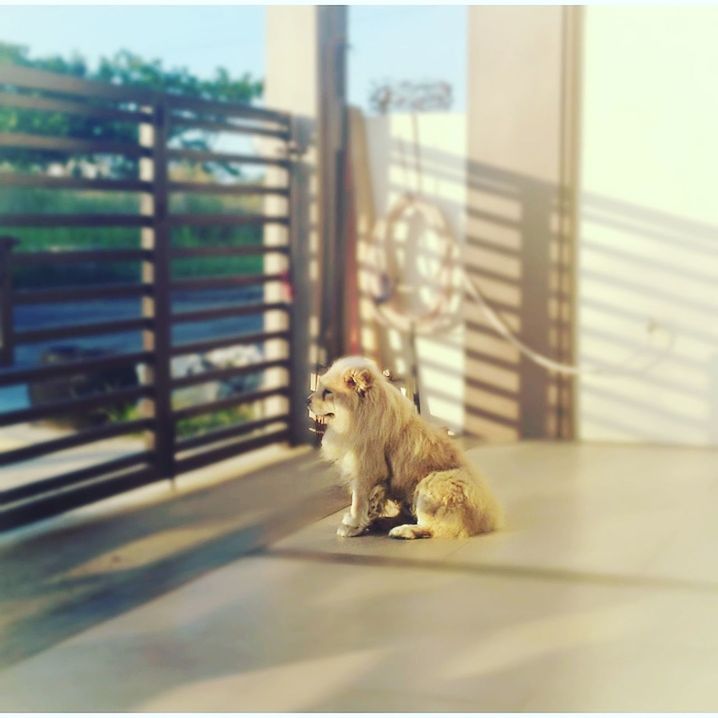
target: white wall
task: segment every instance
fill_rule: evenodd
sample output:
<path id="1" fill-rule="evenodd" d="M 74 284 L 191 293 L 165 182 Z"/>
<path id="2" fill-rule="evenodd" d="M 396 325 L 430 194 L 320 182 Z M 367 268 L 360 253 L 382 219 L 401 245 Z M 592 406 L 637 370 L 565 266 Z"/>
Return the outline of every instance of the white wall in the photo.
<path id="1" fill-rule="evenodd" d="M 410 114 L 401 114 L 364 118 L 354 110 L 352 118 L 352 158 L 356 204 L 357 252 L 359 269 L 359 288 L 360 340 L 362 351 L 400 375 L 404 375 L 408 369 L 407 334 L 386 327 L 376 321 L 369 294 L 372 290 L 376 261 L 369 240 L 372 233 L 378 238 L 376 246 L 383 251 L 382 236 L 383 221 L 404 192 L 420 192 L 423 197 L 440 208 L 456 241 L 454 250 L 460 255 L 463 246 L 466 187 L 465 144 L 465 115 L 456 113 L 424 113 L 417 115 L 421 173 L 417 176 L 414 146 L 414 130 Z M 452 329 L 418 337 L 417 348 L 422 409 L 437 423 L 462 432 L 464 421 L 464 330 L 459 304 L 453 304 L 456 322 Z M 426 290 L 436 279 L 436 252 L 441 252 L 442 244 L 422 222 L 399 222 L 397 229 L 400 236 L 397 276 L 410 287 L 426 293 L 422 301 L 403 304 L 412 311 L 423 312 L 434 302 L 433 288 Z"/>
<path id="2" fill-rule="evenodd" d="M 620 362 L 640 348 L 655 347 L 657 353 L 669 345 L 668 333 L 658 332 L 650 340 L 645 327 L 650 319 L 672 331 L 676 339 L 670 354 L 647 368 L 649 355 L 630 361 L 631 375 L 583 376 L 579 382 L 578 435 L 585 440 L 649 441 L 699 445 L 718 444 L 718 40 L 718 7 L 593 6 L 586 8 L 585 35 L 579 260 L 579 354 L 582 361 Z"/>
<path id="3" fill-rule="evenodd" d="M 267 196 L 263 210 L 269 215 L 280 215 L 292 211 L 294 232 L 289 238 L 287 229 L 279 225 L 265 225 L 264 244 L 294 244 L 293 255 L 301 258 L 295 265 L 294 311 L 293 344 L 291 348 L 282 340 L 265 343 L 265 352 L 268 359 L 286 358 L 295 363 L 298 375 L 306 374 L 304 365 L 316 349 L 314 342 L 317 333 L 318 295 L 316 289 L 317 263 L 320 241 L 318 226 L 319 206 L 317 195 L 319 158 L 315 140 L 319 98 L 317 63 L 320 43 L 317 8 L 313 6 L 267 6 L 266 11 L 266 71 L 264 99 L 268 107 L 292 113 L 293 136 L 306 150 L 294 165 L 296 197 L 291 206 L 285 197 Z M 288 409 L 294 411 L 294 429 L 309 425 L 302 400 L 309 390 L 308 384 L 290 387 L 296 400 L 288 404 L 282 397 L 272 397 L 264 402 L 265 415 L 280 414 Z M 264 318 L 265 331 L 283 330 L 290 326 L 285 312 L 268 312 Z M 264 269 L 266 273 L 282 272 L 288 269 L 287 258 L 269 253 L 265 256 Z M 288 293 L 283 285 L 270 283 L 265 286 L 265 302 L 286 301 Z M 267 386 L 281 385 L 288 380 L 288 373 L 283 367 L 264 371 Z M 288 178 L 283 168 L 267 168 L 267 185 L 285 186 Z M 267 154 L 281 149 L 275 141 L 269 139 L 264 150 Z"/>

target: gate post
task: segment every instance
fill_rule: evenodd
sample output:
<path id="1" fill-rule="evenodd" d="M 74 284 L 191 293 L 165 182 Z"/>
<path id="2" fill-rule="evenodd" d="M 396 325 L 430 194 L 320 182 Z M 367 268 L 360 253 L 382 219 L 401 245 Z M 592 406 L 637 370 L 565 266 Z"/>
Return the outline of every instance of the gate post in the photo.
<path id="1" fill-rule="evenodd" d="M 289 367 L 289 440 L 292 445 L 311 443 L 312 439 L 305 400 L 308 393 L 307 379 L 311 370 L 308 363 L 311 340 L 308 330 L 311 315 L 310 274 L 311 254 L 308 241 L 309 209 L 310 205 L 309 188 L 311 184 L 311 169 L 302 158 L 309 141 L 305 136 L 309 130 L 301 119 L 293 116 L 291 121 L 290 140 L 288 146 L 289 164 L 289 196 L 287 206 L 289 217 L 289 229 L 288 233 L 290 284 L 292 291 L 289 319 L 290 338 Z"/>
<path id="2" fill-rule="evenodd" d="M 12 249 L 19 243 L 16 238 L 3 235 L 0 239 L 0 366 L 11 366 L 14 361 L 14 356 L 12 296 L 13 289 L 12 284 Z"/>
<path id="3" fill-rule="evenodd" d="M 318 85 L 321 89 L 319 100 L 317 127 L 319 158 L 319 189 L 321 233 L 321 303 L 319 319 L 319 338 L 323 352 L 322 361 L 328 365 L 345 352 L 345 274 L 347 270 L 346 239 L 347 230 L 346 173 L 348 130 L 346 63 L 348 24 L 348 9 L 344 6 L 320 6 L 316 8 L 317 20 Z"/>
<path id="4" fill-rule="evenodd" d="M 140 144 L 150 149 L 150 156 L 140 160 L 140 179 L 152 182 L 152 194 L 143 196 L 141 209 L 143 214 L 152 216 L 152 227 L 142 228 L 141 247 L 150 254 L 142 265 L 142 283 L 148 285 L 148 291 L 142 299 L 142 315 L 151 321 L 151 329 L 143 331 L 143 348 L 153 353 L 153 361 L 147 374 L 153 386 L 152 415 L 154 419 L 154 427 L 148 443 L 155 453 L 155 465 L 159 476 L 165 478 L 175 478 L 175 429 L 172 412 L 171 353 L 170 232 L 167 220 L 168 214 L 167 142 L 168 128 L 167 106 L 164 100 L 159 97 L 152 109 L 152 123 L 140 125 Z"/>

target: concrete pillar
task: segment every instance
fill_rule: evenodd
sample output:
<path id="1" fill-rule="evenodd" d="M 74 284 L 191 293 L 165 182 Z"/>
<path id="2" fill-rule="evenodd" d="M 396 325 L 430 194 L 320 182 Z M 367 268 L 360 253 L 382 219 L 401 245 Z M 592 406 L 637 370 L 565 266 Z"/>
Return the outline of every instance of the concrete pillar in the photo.
<path id="1" fill-rule="evenodd" d="M 336 288 L 336 278 L 343 269 L 341 215 L 337 210 L 337 199 L 341 193 L 343 164 L 337 161 L 337 153 L 345 143 L 344 112 L 344 53 L 346 45 L 346 8 L 338 6 L 267 6 L 266 11 L 267 44 L 266 52 L 265 102 L 268 107 L 289 112 L 293 117 L 293 136 L 301 151 L 294 168 L 293 189 L 289 208 L 292 215 L 290 238 L 293 273 L 293 335 L 291 363 L 294 380 L 290 389 L 295 394 L 294 441 L 308 440 L 305 406 L 298 400 L 309 392 L 311 375 L 341 348 L 341 325 L 335 321 L 342 313 L 342 301 L 328 302 Z M 266 213 L 287 209 L 280 199 L 267 198 Z M 268 227 L 265 231 L 265 243 L 281 241 L 279 228 Z M 274 301 L 281 296 L 281 288 L 267 287 L 266 301 Z M 335 345 L 328 358 L 324 350 L 328 342 L 327 325 L 333 333 L 329 338 Z M 267 257 L 266 271 L 276 271 L 278 259 Z M 268 331 L 277 327 L 279 319 L 268 317 L 265 323 Z M 267 182 L 282 181 L 275 172 L 269 172 Z"/>
<path id="2" fill-rule="evenodd" d="M 564 362 L 573 360 L 573 199 L 575 191 L 575 129 L 578 106 L 576 98 L 579 11 L 575 8 L 540 6 L 473 6 L 468 9 L 467 222 L 465 262 L 471 278 L 512 331 L 535 350 Z M 494 440 L 571 436 L 571 381 L 554 377 L 530 361 L 493 330 L 475 301 L 466 299 L 466 432 Z"/>

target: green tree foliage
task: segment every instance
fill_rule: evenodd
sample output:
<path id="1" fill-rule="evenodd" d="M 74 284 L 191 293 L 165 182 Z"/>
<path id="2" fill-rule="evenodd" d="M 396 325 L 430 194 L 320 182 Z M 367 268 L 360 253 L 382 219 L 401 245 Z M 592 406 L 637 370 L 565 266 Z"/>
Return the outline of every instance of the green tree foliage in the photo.
<path id="1" fill-rule="evenodd" d="M 92 67 L 79 55 L 36 58 L 31 56 L 27 48 L 0 42 L 0 66 L 9 64 L 106 83 L 214 101 L 250 103 L 262 95 L 262 82 L 246 73 L 236 78 L 220 67 L 210 79 L 199 78 L 185 68 L 166 68 L 160 59 L 149 61 L 123 49 Z M 137 122 L 124 122 L 68 113 L 0 106 L 0 132 L 132 143 L 139 141 Z M 57 214 L 65 213 L 136 214 L 139 210 L 138 197 L 130 193 L 7 187 L 0 192 L 0 213 Z M 0 171 L 5 172 L 29 172 L 46 173 L 50 167 L 67 175 L 137 178 L 137 160 L 119 155 L 103 156 L 3 147 L 0 156 Z M 56 227 L 14 228 L 7 231 L 0 227 L 0 233 L 12 234 L 20 239 L 22 251 L 52 249 L 137 247 L 140 231 L 132 228 L 94 229 Z M 15 282 L 19 288 L 138 280 L 139 267 L 124 263 L 88 263 L 74 267 L 33 265 L 16 269 Z M 226 245 L 261 242 L 261 228 L 252 226 L 241 227 L 218 226 L 200 228 L 182 227 L 175 230 L 172 239 L 175 246 Z M 206 195 L 173 197 L 172 212 L 261 212 L 257 197 L 236 198 Z M 249 256 L 228 260 L 178 261 L 174 268 L 176 276 L 213 275 L 261 271 L 261 257 Z M 173 179 L 211 182 L 230 175 L 236 178 L 241 173 L 236 166 L 217 163 L 199 165 L 182 164 L 172 168 Z M 174 128 L 169 136 L 172 146 L 204 150 L 211 149 L 212 133 Z M 84 97 L 82 103 L 108 107 L 105 100 Z M 52 96 L 77 102 L 77 98 L 53 91 Z M 221 116 L 203 114 L 202 120 L 224 120 Z M 43 95 L 36 90 L 16 90 L 22 94 Z M 132 110 L 137 108 L 128 103 L 119 107 Z"/>
<path id="2" fill-rule="evenodd" d="M 233 78 L 226 69 L 218 67 L 213 78 L 200 79 L 185 68 L 166 68 L 160 59 L 147 60 L 127 50 L 121 50 L 109 58 L 102 58 L 96 68 L 92 68 L 85 59 L 76 54 L 67 59 L 60 56 L 33 58 L 26 47 L 0 42 L 0 65 L 8 64 L 75 76 L 80 78 L 146 90 L 159 91 L 200 99 L 248 104 L 262 95 L 263 83 L 247 73 Z M 70 114 L 40 111 L 9 107 L 0 107 L 0 132 L 13 132 L 86 139 L 137 142 L 137 125 L 133 123 L 110 121 Z M 3 158 L 19 169 L 43 171 L 53 163 L 66 163 L 68 173 L 81 174 L 82 159 L 75 154 L 72 159 L 61 152 L 27 151 L 10 150 Z M 169 140 L 179 147 L 208 150 L 211 137 L 208 133 L 173 128 Z M 134 162 L 120 157 L 114 157 L 106 163 L 114 175 L 130 175 L 135 171 Z M 234 174 L 232 167 L 223 165 L 219 171 Z M 102 100 L 87 100 L 102 107 Z M 203 119 L 215 119 L 205 115 Z"/>

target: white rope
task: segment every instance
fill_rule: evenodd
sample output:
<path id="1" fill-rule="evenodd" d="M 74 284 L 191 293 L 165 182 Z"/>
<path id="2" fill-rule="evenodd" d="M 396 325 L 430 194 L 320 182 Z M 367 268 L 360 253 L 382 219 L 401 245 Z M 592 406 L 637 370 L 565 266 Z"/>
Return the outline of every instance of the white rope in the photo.
<path id="1" fill-rule="evenodd" d="M 446 330 L 461 320 L 458 310 L 453 315 L 448 311 L 453 293 L 451 283 L 451 259 L 457 249 L 457 241 L 441 208 L 434 202 L 416 193 L 405 193 L 392 206 L 384 219 L 382 233 L 380 220 L 370 235 L 370 249 L 374 250 L 375 260 L 382 286 L 379 293 L 370 293 L 376 319 L 382 324 L 404 333 L 433 334 L 442 329 Z M 412 212 L 417 212 L 444 243 L 439 277 L 445 283 L 435 303 L 427 312 L 420 314 L 397 308 L 391 300 L 399 285 L 389 277 L 388 272 L 377 251 L 377 238 L 380 234 L 384 241 L 384 250 L 395 241 L 394 231 L 401 218 Z M 649 346 L 637 349 L 617 363 L 605 364 L 597 362 L 579 365 L 561 362 L 536 351 L 521 340 L 507 325 L 486 299 L 474 280 L 460 265 L 461 285 L 478 304 L 493 329 L 529 360 L 551 372 L 572 375 L 611 373 L 643 373 L 670 353 L 676 340 L 673 333 L 663 328 L 668 337 L 667 345 L 660 352 Z M 421 189 L 421 170 L 417 124 L 414 116 L 414 137 L 418 188 Z M 645 366 L 628 368 L 633 361 L 647 353 L 655 354 Z M 647 334 L 652 337 L 661 328 L 651 320 L 647 325 Z"/>
<path id="2" fill-rule="evenodd" d="M 671 351 L 674 343 L 674 335 L 666 330 L 669 337 L 668 345 L 661 351 L 656 353 L 650 362 L 639 368 L 628 369 L 628 365 L 637 358 L 647 353 L 656 351 L 648 346 L 633 352 L 619 362 L 612 364 L 601 364 L 596 362 L 591 365 L 576 365 L 559 362 L 534 350 L 516 336 L 488 303 L 474 281 L 463 271 L 464 285 L 470 295 L 477 300 L 482 310 L 494 329 L 498 333 L 522 354 L 538 365 L 548 370 L 556 373 L 574 375 L 610 373 L 627 373 L 644 372 L 663 358 Z M 649 322 L 647 332 L 652 335 L 659 327 L 653 322 Z"/>

